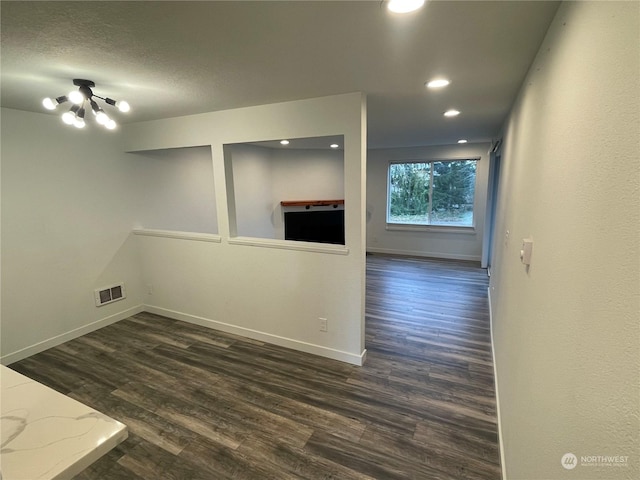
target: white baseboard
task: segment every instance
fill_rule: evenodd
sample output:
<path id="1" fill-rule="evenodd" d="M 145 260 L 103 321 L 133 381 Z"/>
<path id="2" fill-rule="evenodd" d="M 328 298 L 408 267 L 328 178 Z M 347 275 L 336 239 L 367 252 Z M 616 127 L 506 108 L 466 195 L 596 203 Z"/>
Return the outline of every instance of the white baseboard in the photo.
<path id="1" fill-rule="evenodd" d="M 137 305 L 126 310 L 109 316 L 91 323 L 32 345 L 11 353 L 4 355 L 0 358 L 0 363 L 4 365 L 8 365 L 56 346 L 114 323 L 144 311 L 143 305 Z"/>
<path id="2" fill-rule="evenodd" d="M 490 323 L 491 348 L 492 356 L 494 378 L 496 402 L 496 410 L 498 434 L 500 456 L 501 468 L 501 476 L 502 480 L 507 480 L 506 475 L 506 470 L 503 439 L 502 430 L 501 413 L 499 395 L 498 380 L 495 353 L 493 331 L 492 303 L 491 298 L 491 286 L 487 290 L 488 296 Z"/>
<path id="3" fill-rule="evenodd" d="M 362 367 L 366 358 L 366 349 L 360 354 L 355 354 L 271 334 L 208 319 L 184 313 L 149 305 L 139 305 L 83 326 L 0 357 L 0 364 L 8 365 L 56 346 L 117 322 L 144 311 L 234 334 L 292 349 L 333 359 Z"/>
<path id="4" fill-rule="evenodd" d="M 197 316 L 150 305 L 144 305 L 144 311 L 155 314 L 221 331 L 238 335 L 303 352 L 317 355 L 355 365 L 362 366 L 366 357 L 366 349 L 360 354 L 355 354 L 280 336 L 217 321 Z"/>
<path id="5" fill-rule="evenodd" d="M 436 252 L 417 251 L 380 248 L 375 248 L 367 247 L 367 252 L 394 255 L 412 256 L 434 258 L 480 262 L 482 258 L 478 255 L 473 255 L 451 254 Z"/>

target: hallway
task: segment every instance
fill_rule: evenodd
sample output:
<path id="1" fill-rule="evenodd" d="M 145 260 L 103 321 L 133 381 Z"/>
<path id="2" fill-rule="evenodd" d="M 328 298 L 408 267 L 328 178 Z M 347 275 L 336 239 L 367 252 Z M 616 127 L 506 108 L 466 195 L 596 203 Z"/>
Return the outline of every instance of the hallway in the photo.
<path id="1" fill-rule="evenodd" d="M 499 458 L 487 294 L 488 280 L 486 271 L 469 262 L 403 257 L 374 256 L 367 256 L 366 345 L 368 356 L 366 365 L 351 378 L 359 376 L 406 399 L 407 404 L 419 406 L 422 418 L 417 422 L 414 440 L 424 443 L 426 454 L 436 457 L 446 454 L 450 466 L 458 468 L 458 478 L 499 478 Z M 490 476 L 489 471 L 495 471 L 495 477 Z"/>

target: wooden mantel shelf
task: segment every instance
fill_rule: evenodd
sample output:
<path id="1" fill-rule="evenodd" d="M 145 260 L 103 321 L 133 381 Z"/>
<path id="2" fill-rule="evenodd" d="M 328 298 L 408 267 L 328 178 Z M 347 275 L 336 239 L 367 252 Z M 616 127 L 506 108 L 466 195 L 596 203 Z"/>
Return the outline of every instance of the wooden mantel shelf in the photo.
<path id="1" fill-rule="evenodd" d="M 286 207 L 303 206 L 307 207 L 312 206 L 335 206 L 344 204 L 344 199 L 340 199 L 336 200 L 309 200 L 287 201 L 281 201 L 281 206 Z"/>

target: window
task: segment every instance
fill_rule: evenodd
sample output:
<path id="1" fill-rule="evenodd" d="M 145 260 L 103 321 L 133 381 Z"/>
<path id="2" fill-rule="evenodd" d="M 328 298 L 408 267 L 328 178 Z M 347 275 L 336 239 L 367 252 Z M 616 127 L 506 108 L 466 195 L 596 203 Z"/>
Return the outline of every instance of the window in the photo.
<path id="1" fill-rule="evenodd" d="M 389 167 L 388 190 L 387 223 L 394 224 L 451 226 L 473 226 L 473 210 L 477 159 L 423 162 L 391 163 Z"/>

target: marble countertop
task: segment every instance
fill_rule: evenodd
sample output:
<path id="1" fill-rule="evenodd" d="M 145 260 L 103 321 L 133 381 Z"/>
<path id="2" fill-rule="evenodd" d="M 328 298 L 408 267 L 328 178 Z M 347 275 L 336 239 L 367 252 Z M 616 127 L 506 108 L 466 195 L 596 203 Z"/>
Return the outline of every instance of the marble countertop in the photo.
<path id="1" fill-rule="evenodd" d="M 70 479 L 128 437 L 127 427 L 123 424 L 4 366 L 0 365 L 1 403 L 0 407 L 1 415 L 0 427 L 1 433 L 0 467 L 3 480 Z"/>

